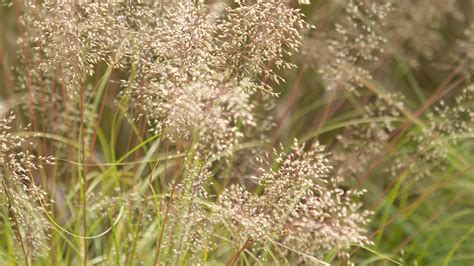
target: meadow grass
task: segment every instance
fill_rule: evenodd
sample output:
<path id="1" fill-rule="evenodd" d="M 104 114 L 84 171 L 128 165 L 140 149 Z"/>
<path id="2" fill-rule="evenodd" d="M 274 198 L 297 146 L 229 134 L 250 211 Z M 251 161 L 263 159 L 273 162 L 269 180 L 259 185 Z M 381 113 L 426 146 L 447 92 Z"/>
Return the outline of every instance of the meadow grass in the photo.
<path id="1" fill-rule="evenodd" d="M 39 3 L 15 1 L 0 6 L 0 94 L 2 118 L 0 122 L 0 265 L 347 265 L 472 265 L 474 258 L 474 88 L 471 77 L 474 70 L 474 5 L 468 1 L 326 1 L 268 1 L 159 2 L 94 4 L 90 3 Z"/>

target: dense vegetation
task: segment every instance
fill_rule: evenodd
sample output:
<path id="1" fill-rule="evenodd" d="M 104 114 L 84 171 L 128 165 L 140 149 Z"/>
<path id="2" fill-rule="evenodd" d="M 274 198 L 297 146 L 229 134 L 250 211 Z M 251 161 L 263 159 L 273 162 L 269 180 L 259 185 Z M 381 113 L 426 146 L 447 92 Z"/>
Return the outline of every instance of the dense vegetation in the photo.
<path id="1" fill-rule="evenodd" d="M 15 1 L 3 1 L 0 10 L 0 265 L 235 265 L 349 265 L 471 265 L 474 261 L 474 61 L 474 2 L 469 0 L 333 0 L 137 1 L 98 3 L 91 1 Z"/>

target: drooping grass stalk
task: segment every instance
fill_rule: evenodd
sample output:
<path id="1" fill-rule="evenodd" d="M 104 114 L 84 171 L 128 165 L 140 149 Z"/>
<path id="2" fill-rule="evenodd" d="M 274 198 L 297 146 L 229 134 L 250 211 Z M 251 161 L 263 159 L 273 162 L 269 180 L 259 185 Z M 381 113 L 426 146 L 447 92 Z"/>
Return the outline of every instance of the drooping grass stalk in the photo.
<path id="1" fill-rule="evenodd" d="M 13 205 L 11 195 L 9 195 L 9 191 L 5 182 L 7 181 L 3 180 L 2 181 L 2 185 L 4 189 L 8 202 L 10 211 L 10 214 L 15 225 L 16 229 L 13 230 L 20 244 L 21 249 L 25 263 L 28 266 L 29 264 L 29 259 L 21 233 L 20 228 L 21 228 L 16 217 L 15 211 L 11 209 Z"/>

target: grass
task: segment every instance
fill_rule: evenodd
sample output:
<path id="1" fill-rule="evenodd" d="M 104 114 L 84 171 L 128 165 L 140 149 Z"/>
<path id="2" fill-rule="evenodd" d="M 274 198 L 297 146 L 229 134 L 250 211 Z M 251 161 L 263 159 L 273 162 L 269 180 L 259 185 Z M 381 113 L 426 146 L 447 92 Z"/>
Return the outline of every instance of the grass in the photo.
<path id="1" fill-rule="evenodd" d="M 348 178 L 344 186 L 368 190 L 361 199 L 364 209 L 372 210 L 369 235 L 374 244 L 366 245 L 355 244 L 350 248 L 351 260 L 357 265 L 472 265 L 474 259 L 474 151 L 472 131 L 430 135 L 430 144 L 423 146 L 415 138 L 429 131 L 436 119 L 443 123 L 447 118 L 440 116 L 432 119 L 429 115 L 442 100 L 455 107 L 454 97 L 473 82 L 471 76 L 462 73 L 470 62 L 463 61 L 446 71 L 440 80 L 431 73 L 411 67 L 403 53 L 396 53 L 385 68 L 390 72 L 384 78 L 360 76 L 361 88 L 358 94 L 348 92 L 328 93 L 322 89 L 320 80 L 308 71 L 318 72 L 298 60 L 298 68 L 282 73 L 287 82 L 276 86 L 283 92 L 276 101 L 283 115 L 275 112 L 277 126 L 270 135 L 274 143 L 257 140 L 247 140 L 233 145 L 231 154 L 215 153 L 205 161 L 196 159 L 198 137 L 195 131 L 190 140 L 165 138 L 167 131 L 151 132 L 146 121 L 127 107 L 131 100 L 115 82 L 119 79 L 136 79 L 136 68 L 125 74 L 113 65 L 98 64 L 95 68 L 97 74 L 84 80 L 83 88 L 92 88 L 92 98 L 80 92 L 80 121 L 64 133 L 51 131 L 60 114 L 58 110 L 50 110 L 46 101 L 44 110 L 33 112 L 28 91 L 14 92 L 16 78 L 9 68 L 18 64 L 13 52 L 19 49 L 12 40 L 21 29 L 15 24 L 18 19 L 11 7 L 2 6 L 0 10 L 1 34 L 0 51 L 1 70 L 0 89 L 2 104 L 18 114 L 17 126 L 13 134 L 35 143 L 35 153 L 56 157 L 55 165 L 46 165 L 43 169 L 30 173 L 33 181 L 48 191 L 48 199 L 36 194 L 41 211 L 38 215 L 46 218 L 50 225 L 46 243 L 48 251 L 42 256 L 33 259 L 17 230 L 21 226 L 9 210 L 11 198 L 6 194 L 0 213 L 0 265 L 154 265 L 165 262 L 174 265 L 189 265 L 194 243 L 194 230 L 208 230 L 213 231 L 195 256 L 207 265 L 262 265 L 273 264 L 292 265 L 296 261 L 290 254 L 306 257 L 315 265 L 345 265 L 347 261 L 336 256 L 337 246 L 317 257 L 271 239 L 257 250 L 250 239 L 238 247 L 234 243 L 237 236 L 226 223 L 196 229 L 188 220 L 196 204 L 203 205 L 207 213 L 216 213 L 216 197 L 232 184 L 249 184 L 248 180 L 235 178 L 241 160 L 252 153 L 244 153 L 257 148 L 269 152 L 281 142 L 287 153 L 295 137 L 302 143 L 318 140 L 327 146 L 328 153 L 337 153 L 342 149 L 337 137 L 350 134 L 352 130 L 389 123 L 396 127 L 380 145 L 382 152 L 363 166 L 365 172 Z M 391 101 L 393 91 L 404 93 L 403 105 L 392 105 L 401 115 L 364 116 L 366 108 L 375 99 Z M 195 197 L 194 182 L 185 178 L 202 174 L 208 165 L 210 174 L 203 187 L 210 196 L 209 202 Z M 442 150 L 443 156 L 432 160 L 426 156 Z M 317 2 L 302 11 L 310 12 L 320 8 Z M 253 186 L 254 193 L 262 193 L 263 187 Z M 413 177 L 425 170 L 427 174 L 418 179 Z M 392 166 L 400 167 L 392 174 Z M 19 127 L 29 123 L 31 128 Z M 273 161 L 273 169 L 280 163 Z M 402 165 L 396 165 L 403 158 Z"/>

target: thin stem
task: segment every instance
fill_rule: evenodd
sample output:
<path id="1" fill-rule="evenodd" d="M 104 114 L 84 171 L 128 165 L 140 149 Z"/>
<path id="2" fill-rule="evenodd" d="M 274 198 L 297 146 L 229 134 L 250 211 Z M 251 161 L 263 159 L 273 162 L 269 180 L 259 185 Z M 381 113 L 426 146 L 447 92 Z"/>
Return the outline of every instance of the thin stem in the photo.
<path id="1" fill-rule="evenodd" d="M 80 124 L 81 146 L 81 163 L 84 163 L 86 161 L 85 156 L 86 158 L 85 149 L 85 139 L 84 110 L 84 89 L 81 85 L 80 92 Z M 86 167 L 79 166 L 82 171 L 82 196 L 81 194 L 82 199 L 83 211 L 84 212 L 83 217 L 83 229 L 84 235 L 87 235 L 87 205 L 86 194 L 87 186 Z M 88 258 L 87 249 L 87 240 L 85 237 L 82 242 L 83 246 L 83 266 L 87 266 L 87 256 Z"/>
<path id="2" fill-rule="evenodd" d="M 247 239 L 245 243 L 242 246 L 229 260 L 226 264 L 227 265 L 234 265 L 237 261 L 240 255 L 247 247 L 251 242 L 250 239 Z"/>

